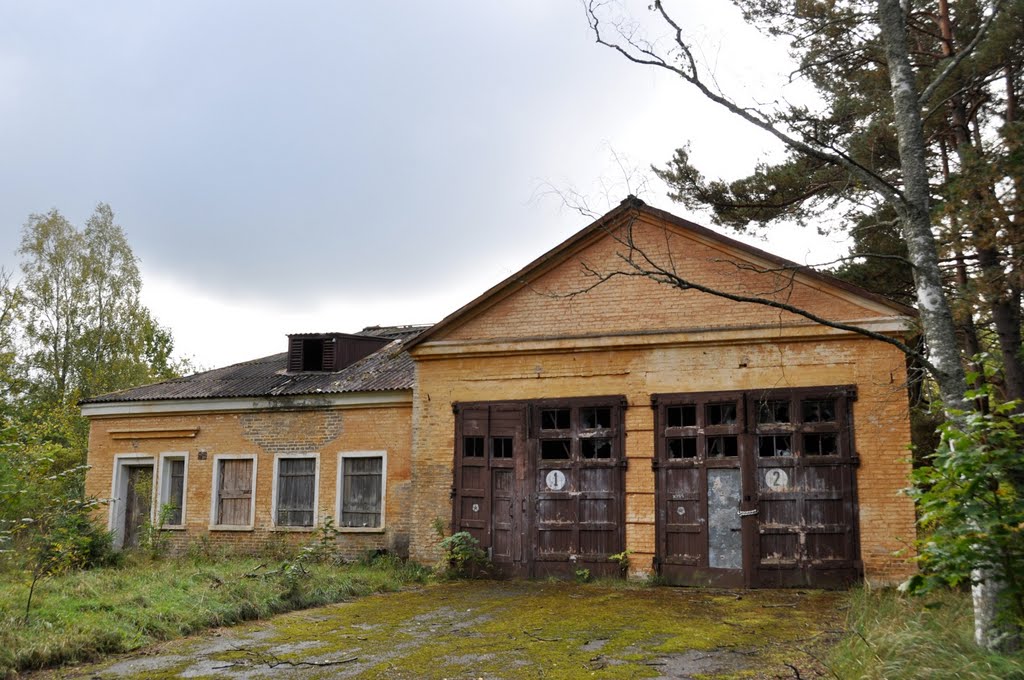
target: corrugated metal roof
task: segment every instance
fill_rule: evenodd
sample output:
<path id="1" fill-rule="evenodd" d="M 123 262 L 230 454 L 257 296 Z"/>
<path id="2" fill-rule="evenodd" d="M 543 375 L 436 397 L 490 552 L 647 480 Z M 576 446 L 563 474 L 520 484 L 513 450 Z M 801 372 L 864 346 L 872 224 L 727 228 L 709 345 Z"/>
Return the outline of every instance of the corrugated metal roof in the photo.
<path id="1" fill-rule="evenodd" d="M 81 403 L 101 403 L 249 397 L 265 397 L 401 390 L 412 389 L 415 375 L 413 361 L 404 348 L 404 342 L 423 331 L 428 326 L 367 327 L 360 334 L 393 339 L 388 345 L 339 371 L 287 373 L 287 352 L 146 386 L 110 393 L 87 399 Z"/>

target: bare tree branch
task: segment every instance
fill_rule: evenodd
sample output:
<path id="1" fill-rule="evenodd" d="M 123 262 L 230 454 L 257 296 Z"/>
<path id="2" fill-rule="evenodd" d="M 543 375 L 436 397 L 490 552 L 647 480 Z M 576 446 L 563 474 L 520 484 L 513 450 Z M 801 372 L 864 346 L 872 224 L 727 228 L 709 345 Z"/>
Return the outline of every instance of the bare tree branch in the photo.
<path id="1" fill-rule="evenodd" d="M 617 42 L 607 40 L 602 33 L 601 24 L 596 12 L 605 4 L 594 0 L 587 0 L 585 6 L 588 21 L 597 43 L 614 50 L 633 63 L 650 66 L 669 71 L 695 87 L 707 98 L 739 117 L 774 136 L 788 146 L 803 153 L 828 163 L 841 166 L 859 178 L 889 200 L 902 203 L 904 199 L 902 192 L 882 177 L 844 153 L 834 149 L 830 152 L 814 146 L 794 137 L 775 126 L 767 116 L 760 115 L 756 110 L 741 106 L 725 96 L 711 89 L 701 80 L 696 62 L 689 44 L 684 40 L 681 26 L 667 13 L 661 0 L 656 0 L 654 7 L 674 32 L 674 41 L 685 64 L 681 66 L 670 64 L 650 46 L 640 44 L 632 37 L 619 32 L 620 37 L 630 49 Z"/>

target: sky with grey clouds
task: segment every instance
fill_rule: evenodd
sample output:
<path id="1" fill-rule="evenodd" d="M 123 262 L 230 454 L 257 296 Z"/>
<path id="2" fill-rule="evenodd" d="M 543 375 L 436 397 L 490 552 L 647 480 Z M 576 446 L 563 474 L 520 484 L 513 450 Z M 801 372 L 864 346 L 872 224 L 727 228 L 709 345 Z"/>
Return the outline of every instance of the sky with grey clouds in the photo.
<path id="1" fill-rule="evenodd" d="M 141 262 L 145 300 L 160 321 L 172 329 L 180 350 L 208 368 L 283 350 L 285 333 L 316 330 L 354 331 L 370 324 L 435 322 L 584 226 L 585 220 L 544 195 L 544 185 L 577 188 L 606 210 L 602 177 L 613 205 L 627 193 L 612 154 L 639 168 L 666 162 L 674 149 L 690 140 L 695 160 L 711 174 L 739 175 L 772 147 L 762 135 L 733 123 L 664 74 L 645 71 L 595 44 L 576 0 L 469 1 L 374 3 L 179 0 L 175 2 L 39 2 L 4 2 L 0 11 L 0 265 L 14 269 L 21 228 L 29 214 L 56 208 L 81 225 L 98 202 L 109 202 Z M 720 78 L 755 92 L 767 76 L 785 70 L 780 48 L 763 47 L 728 2 L 684 4 L 691 31 Z M 831 244 L 789 234 L 758 245 L 800 261 L 816 260 Z M 653 185 L 644 200 L 702 223 L 709 221 L 667 201 L 663 188 Z"/>

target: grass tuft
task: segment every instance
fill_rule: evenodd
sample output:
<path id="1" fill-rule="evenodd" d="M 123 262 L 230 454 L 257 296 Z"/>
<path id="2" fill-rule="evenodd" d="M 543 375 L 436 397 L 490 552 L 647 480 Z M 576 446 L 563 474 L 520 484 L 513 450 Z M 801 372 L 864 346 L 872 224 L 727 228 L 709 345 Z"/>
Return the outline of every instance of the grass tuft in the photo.
<path id="1" fill-rule="evenodd" d="M 371 565 L 307 564 L 308 572 L 297 585 L 272 574 L 251 578 L 246 574 L 274 572 L 280 566 L 252 558 L 220 558 L 214 563 L 195 559 L 165 560 L 73 573 L 45 580 L 38 585 L 28 625 L 23 616 L 29 581 L 21 571 L 0 572 L 0 677 L 17 672 L 97 659 L 107 654 L 131 651 L 154 642 L 181 637 L 206 629 L 266 617 L 283 612 L 337 602 L 376 592 L 388 592 L 426 579 L 427 572 L 420 567 L 383 559 Z"/>
<path id="2" fill-rule="evenodd" d="M 950 591 L 936 593 L 923 597 L 904 596 L 892 590 L 873 590 L 864 588 L 852 591 L 847 624 L 849 634 L 833 649 L 829 665 L 838 677 L 874 680 L 894 680 L 928 678 L 955 678 L 967 680 L 1024 679 L 1024 653 L 1006 656 L 987 652 L 974 645 L 970 594 Z"/>

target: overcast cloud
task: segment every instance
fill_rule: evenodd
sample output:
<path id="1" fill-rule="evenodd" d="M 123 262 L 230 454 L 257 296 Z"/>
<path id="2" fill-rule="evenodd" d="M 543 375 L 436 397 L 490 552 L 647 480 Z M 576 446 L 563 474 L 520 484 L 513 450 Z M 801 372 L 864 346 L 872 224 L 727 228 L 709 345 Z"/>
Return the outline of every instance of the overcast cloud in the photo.
<path id="1" fill-rule="evenodd" d="M 578 2 L 545 0 L 376 3 L 211 1 L 3 3 L 0 20 L 0 264 L 15 269 L 20 230 L 28 215 L 56 208 L 81 225 L 99 201 L 110 203 L 142 263 L 145 299 L 161 322 L 171 327 L 180 350 L 210 367 L 284 350 L 284 333 L 317 330 L 353 331 L 372 323 L 435 322 L 583 226 L 585 220 L 536 195 L 543 182 L 590 191 L 600 204 L 599 179 L 618 180 L 610 148 L 640 167 L 665 163 L 674 148 L 692 139 L 695 159 L 711 173 L 739 174 L 772 147 L 766 138 L 729 121 L 675 81 L 632 65 L 594 44 Z M 764 70 L 786 70 L 738 20 L 730 2 L 712 12 L 701 2 L 689 22 L 721 77 L 756 89 Z M 803 262 L 808 259 L 808 239 L 779 238 L 760 246 Z M 708 220 L 671 205 L 658 187 L 644 200 L 699 221 Z M 625 196 L 625 186 L 616 185 L 612 203 Z"/>

